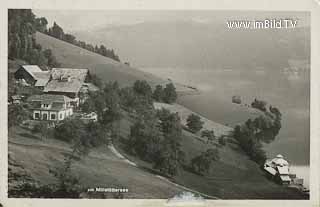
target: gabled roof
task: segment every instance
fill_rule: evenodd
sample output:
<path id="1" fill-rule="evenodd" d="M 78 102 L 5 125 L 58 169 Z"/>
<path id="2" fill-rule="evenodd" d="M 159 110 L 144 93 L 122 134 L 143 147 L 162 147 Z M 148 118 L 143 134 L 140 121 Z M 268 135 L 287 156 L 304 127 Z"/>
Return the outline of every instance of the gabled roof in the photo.
<path id="1" fill-rule="evenodd" d="M 49 103 L 54 103 L 52 102 L 59 103 L 57 102 L 62 103 L 73 101 L 69 97 L 62 95 L 61 95 L 44 94 L 40 95 L 33 95 L 28 98 L 28 101 L 31 102 L 37 101 Z"/>
<path id="2" fill-rule="evenodd" d="M 288 175 L 289 173 L 289 168 L 286 166 L 283 167 L 277 166 L 277 169 L 280 175 Z"/>
<path id="3" fill-rule="evenodd" d="M 272 167 L 265 167 L 264 169 L 268 172 L 273 175 L 276 175 L 277 171 Z"/>
<path id="4" fill-rule="evenodd" d="M 34 74 L 32 73 L 38 72 L 42 72 L 41 68 L 40 68 L 36 65 L 22 65 L 21 67 L 25 69 L 26 71 L 32 75 Z"/>
<path id="5" fill-rule="evenodd" d="M 83 83 L 82 86 L 81 91 L 97 91 L 100 89 L 92 83 Z"/>
<path id="6" fill-rule="evenodd" d="M 72 79 L 76 79 L 80 81 L 80 82 L 84 82 L 85 79 L 87 75 L 89 70 L 87 69 L 82 69 L 64 68 L 52 68 L 51 73 L 51 78 L 54 80 L 61 80 L 61 78 L 68 78 L 68 77 Z"/>
<path id="7" fill-rule="evenodd" d="M 44 91 L 45 92 L 70 92 L 75 93 L 79 92 L 82 86 L 82 82 L 78 81 L 80 80 L 73 80 L 67 81 L 53 80 L 49 81 L 47 85 L 45 86 Z"/>
<path id="8" fill-rule="evenodd" d="M 84 82 L 89 70 L 87 69 L 82 69 L 62 68 L 53 68 L 51 71 L 51 79 L 45 87 L 43 92 L 70 92 L 75 93 L 79 92 Z"/>
<path id="9" fill-rule="evenodd" d="M 22 65 L 21 67 L 25 70 L 37 81 L 35 85 L 36 86 L 45 86 L 49 80 L 50 78 L 50 71 L 44 71 L 36 65 Z"/>
<path id="10" fill-rule="evenodd" d="M 50 72 L 48 71 L 45 71 L 41 72 L 37 72 L 33 74 L 36 76 L 36 80 L 37 80 L 35 84 L 35 86 L 44 86 L 49 82 L 50 76 Z"/>
<path id="11" fill-rule="evenodd" d="M 277 165 L 284 166 L 288 166 L 289 164 L 285 159 L 281 158 L 275 158 L 271 160 L 273 161 L 272 162 Z"/>
<path id="12" fill-rule="evenodd" d="M 280 175 L 281 182 L 282 181 L 291 182 L 291 180 L 289 176 L 287 175 Z"/>

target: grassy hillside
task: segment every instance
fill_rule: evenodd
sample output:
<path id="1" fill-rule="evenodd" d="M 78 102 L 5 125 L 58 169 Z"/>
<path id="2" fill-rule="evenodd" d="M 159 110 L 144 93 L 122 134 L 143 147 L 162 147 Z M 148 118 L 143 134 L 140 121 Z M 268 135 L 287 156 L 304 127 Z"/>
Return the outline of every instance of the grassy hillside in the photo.
<path id="1" fill-rule="evenodd" d="M 51 49 L 57 60 L 61 63 L 62 67 L 79 68 L 88 68 L 92 74 L 96 74 L 104 81 L 117 81 L 122 86 L 132 85 L 136 80 L 146 80 L 153 86 L 157 84 L 164 84 L 168 82 L 168 80 L 164 80 L 153 75 L 128 66 L 125 64 L 115 61 L 111 59 L 76 46 L 49 36 L 42 33 L 36 32 L 36 40 L 43 48 L 47 49 Z M 180 92 L 191 92 L 195 90 L 179 84 L 176 84 L 177 90 Z"/>
<path id="2" fill-rule="evenodd" d="M 294 189 L 279 185 L 267 179 L 259 168 L 259 166 L 248 158 L 239 147 L 234 140 L 230 138 L 227 142 L 226 146 L 219 145 L 216 139 L 212 144 L 208 144 L 204 139 L 183 129 L 182 149 L 186 154 L 186 164 L 178 175 L 174 176 L 171 180 L 179 184 L 208 195 L 224 199 L 303 199 L 302 195 Z M 214 162 L 210 169 L 209 175 L 201 176 L 196 174 L 189 169 L 188 165 L 193 157 L 210 148 L 215 148 L 216 146 L 219 150 L 220 160 Z M 147 170 L 156 174 L 159 173 L 153 169 L 151 164 L 127 153 L 125 149 L 127 138 L 130 132 L 130 126 L 134 122 L 127 114 L 121 121 L 120 128 L 120 132 L 122 139 L 114 141 L 115 147 L 126 157 L 131 161 L 135 163 L 143 170 Z M 229 128 L 209 121 L 205 123 L 205 127 L 213 128 L 218 132 L 218 128 L 225 129 Z M 175 111 L 184 109 L 185 115 L 187 110 L 181 106 L 174 108 L 169 106 L 170 110 Z M 184 114 L 181 118 L 183 123 Z"/>
<path id="3" fill-rule="evenodd" d="M 129 192 L 124 195 L 125 198 L 167 198 L 173 196 L 181 191 L 179 188 L 158 178 L 154 175 L 146 171 L 141 170 L 128 164 L 116 156 L 105 146 L 101 146 L 92 150 L 87 157 L 75 163 L 72 167 L 73 174 L 80 178 L 80 184 L 86 188 L 93 188 L 97 187 L 106 188 L 112 187 L 117 188 L 128 188 Z M 12 130 L 9 136 L 9 172 L 16 175 L 20 176 L 19 179 L 9 180 L 9 190 L 20 182 L 22 182 L 21 176 L 27 175 L 43 185 L 56 182 L 56 179 L 49 173 L 49 169 L 53 169 L 62 163 L 65 155 L 71 151 L 70 144 L 53 139 L 41 140 L 39 136 L 32 133 L 28 130 L 18 127 Z"/>

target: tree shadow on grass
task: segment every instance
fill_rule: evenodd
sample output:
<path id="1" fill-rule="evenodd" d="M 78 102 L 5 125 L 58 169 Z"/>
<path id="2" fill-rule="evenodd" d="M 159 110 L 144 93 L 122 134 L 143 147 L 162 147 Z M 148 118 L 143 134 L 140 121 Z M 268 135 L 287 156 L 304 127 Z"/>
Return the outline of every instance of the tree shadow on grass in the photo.
<path id="1" fill-rule="evenodd" d="M 243 152 L 243 151 L 239 145 L 237 144 L 229 143 L 228 146 L 233 150 L 236 152 L 244 153 Z"/>
<path id="2" fill-rule="evenodd" d="M 184 165 L 182 166 L 183 170 L 184 170 L 190 173 L 196 174 L 197 175 L 203 177 L 204 175 L 194 170 L 191 166 L 187 165 Z"/>
<path id="3" fill-rule="evenodd" d="M 28 133 L 22 132 L 23 133 L 19 133 L 17 134 L 23 137 L 34 139 L 40 140 L 42 139 L 34 135 Z"/>

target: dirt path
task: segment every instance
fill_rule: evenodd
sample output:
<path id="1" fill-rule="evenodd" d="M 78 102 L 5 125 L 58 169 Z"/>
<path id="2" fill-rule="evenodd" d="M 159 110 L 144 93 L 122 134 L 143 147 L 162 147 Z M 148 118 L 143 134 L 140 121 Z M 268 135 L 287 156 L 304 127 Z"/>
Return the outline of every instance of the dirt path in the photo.
<path id="1" fill-rule="evenodd" d="M 215 196 L 212 196 L 196 191 L 189 188 L 173 182 L 168 179 L 164 177 L 159 175 L 156 175 L 154 176 L 160 179 L 177 187 L 182 189 L 193 193 L 198 194 L 206 198 L 215 199 L 219 199 L 219 198 Z M 114 153 L 115 157 L 116 156 L 123 161 L 129 164 L 130 165 L 134 166 L 139 168 L 139 166 L 135 163 L 131 161 L 126 158 L 125 158 L 112 144 L 107 147 Z"/>

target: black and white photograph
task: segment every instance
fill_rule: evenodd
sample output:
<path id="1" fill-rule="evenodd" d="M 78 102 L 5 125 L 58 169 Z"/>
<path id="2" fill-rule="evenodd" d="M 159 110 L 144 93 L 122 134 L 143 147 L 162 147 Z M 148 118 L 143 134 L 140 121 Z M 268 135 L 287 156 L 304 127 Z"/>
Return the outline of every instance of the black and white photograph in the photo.
<path id="1" fill-rule="evenodd" d="M 7 8 L 7 15 L 7 102 L 7 145 L 7 198 L 58 199 L 164 199 L 174 204 L 186 200 L 199 204 L 209 200 L 309 200 L 312 181 L 310 174 L 311 152 L 310 148 L 311 52 L 311 11 L 215 10 L 120 10 L 88 10 L 21 8 Z"/>

